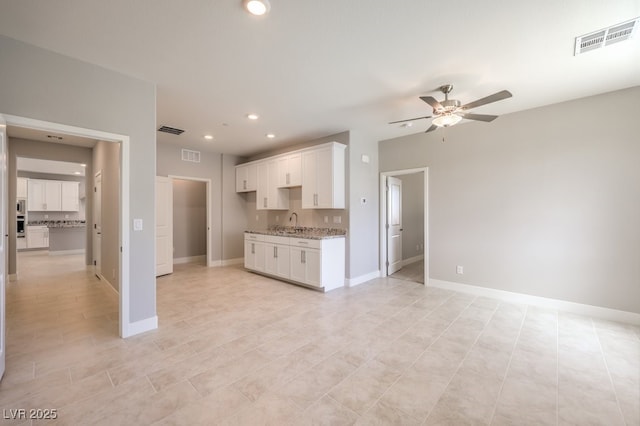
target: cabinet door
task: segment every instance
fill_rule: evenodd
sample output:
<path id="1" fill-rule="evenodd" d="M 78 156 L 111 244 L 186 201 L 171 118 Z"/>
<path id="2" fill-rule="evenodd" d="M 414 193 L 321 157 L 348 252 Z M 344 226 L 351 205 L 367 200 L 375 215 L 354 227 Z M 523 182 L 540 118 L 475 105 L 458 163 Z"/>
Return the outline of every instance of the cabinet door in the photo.
<path id="1" fill-rule="evenodd" d="M 61 211 L 79 211 L 79 182 L 62 182 L 61 193 L 62 193 L 61 198 Z"/>
<path id="2" fill-rule="evenodd" d="M 290 247 L 283 245 L 277 245 L 277 264 L 276 275 L 283 278 L 290 278 Z"/>
<path id="3" fill-rule="evenodd" d="M 316 200 L 315 204 L 316 208 L 333 208 L 333 154 L 331 148 L 327 149 L 321 149 L 316 152 Z"/>
<path id="4" fill-rule="evenodd" d="M 248 187 L 248 168 L 245 166 L 237 166 L 236 169 L 236 192 L 246 192 Z"/>
<path id="5" fill-rule="evenodd" d="M 18 177 L 17 180 L 17 188 L 16 197 L 19 199 L 23 199 L 27 198 L 28 190 L 28 179 L 26 178 L 22 178 Z"/>
<path id="6" fill-rule="evenodd" d="M 305 267 L 304 258 L 304 253 L 305 249 L 297 247 L 291 246 L 290 249 L 290 279 L 299 282 L 304 283 L 306 279 Z"/>
<path id="7" fill-rule="evenodd" d="M 256 242 L 254 247 L 255 255 L 255 271 L 265 272 L 265 244 L 261 242 Z"/>
<path id="8" fill-rule="evenodd" d="M 276 275 L 277 271 L 277 255 L 278 245 L 269 243 L 264 244 L 265 256 L 265 266 L 264 271 L 269 274 Z"/>
<path id="9" fill-rule="evenodd" d="M 282 188 L 288 186 L 289 174 L 288 158 L 284 155 L 276 160 L 278 172 L 277 173 L 277 187 Z"/>
<path id="10" fill-rule="evenodd" d="M 61 191 L 62 186 L 60 181 L 45 181 L 45 211 L 61 211 L 62 208 L 61 199 L 62 196 Z"/>
<path id="11" fill-rule="evenodd" d="M 247 187 L 246 185 L 247 192 L 248 191 L 256 191 L 257 187 L 257 164 L 250 164 L 246 166 Z"/>
<path id="12" fill-rule="evenodd" d="M 244 264 L 245 268 L 250 269 L 255 269 L 255 247 L 254 242 L 245 240 L 244 257 Z"/>
<path id="13" fill-rule="evenodd" d="M 305 283 L 311 285 L 318 287 L 321 287 L 321 254 L 320 250 L 310 249 L 305 249 L 305 265 L 306 279 Z"/>
<path id="14" fill-rule="evenodd" d="M 264 162 L 257 165 L 257 179 L 256 210 L 264 210 L 268 209 L 268 198 L 269 192 L 268 190 L 269 186 L 268 182 L 269 176 L 269 170 L 268 163 Z"/>
<path id="15" fill-rule="evenodd" d="M 316 152 L 311 151 L 309 152 L 304 152 L 302 156 L 302 208 L 315 208 L 317 179 Z"/>
<path id="16" fill-rule="evenodd" d="M 302 186 L 302 156 L 299 152 L 298 154 L 293 154 L 288 157 L 288 166 L 289 180 L 288 186 Z"/>
<path id="17" fill-rule="evenodd" d="M 28 186 L 27 209 L 30 211 L 45 211 L 45 181 L 33 179 L 28 179 Z"/>

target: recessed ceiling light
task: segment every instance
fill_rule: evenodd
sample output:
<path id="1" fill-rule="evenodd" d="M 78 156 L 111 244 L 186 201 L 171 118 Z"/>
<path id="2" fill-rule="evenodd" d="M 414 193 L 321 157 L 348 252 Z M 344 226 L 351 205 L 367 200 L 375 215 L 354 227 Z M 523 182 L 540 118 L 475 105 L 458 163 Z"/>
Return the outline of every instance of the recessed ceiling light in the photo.
<path id="1" fill-rule="evenodd" d="M 203 137 L 208 140 L 212 140 L 215 138 L 211 135 L 208 134 Z"/>
<path id="2" fill-rule="evenodd" d="M 265 15 L 269 12 L 270 8 L 270 4 L 268 0 L 243 0 L 244 6 L 248 12 L 254 15 L 259 16 Z"/>
<path id="3" fill-rule="evenodd" d="M 271 139 L 275 138 L 275 134 L 271 133 L 266 134 L 266 137 L 270 139 Z"/>
<path id="4" fill-rule="evenodd" d="M 256 120 L 260 117 L 258 115 L 254 113 L 251 113 L 247 115 L 247 118 L 251 120 Z"/>
<path id="5" fill-rule="evenodd" d="M 77 171 L 75 171 L 74 174 L 77 175 L 81 175 L 81 172 Z"/>
<path id="6" fill-rule="evenodd" d="M 84 164 L 80 164 L 81 167 L 85 167 L 88 165 Z"/>
<path id="7" fill-rule="evenodd" d="M 412 127 L 413 125 L 413 123 L 412 122 L 408 122 L 403 124 L 402 123 L 402 127 Z"/>

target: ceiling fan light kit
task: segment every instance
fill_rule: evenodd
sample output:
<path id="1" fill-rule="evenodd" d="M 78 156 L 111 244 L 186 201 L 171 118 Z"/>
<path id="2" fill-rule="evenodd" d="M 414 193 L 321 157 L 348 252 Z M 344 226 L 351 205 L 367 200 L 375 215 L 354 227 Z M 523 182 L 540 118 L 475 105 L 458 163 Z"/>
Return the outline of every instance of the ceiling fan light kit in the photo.
<path id="1" fill-rule="evenodd" d="M 440 87 L 439 90 L 445 95 L 445 99 L 439 102 L 434 98 L 430 96 L 421 96 L 420 99 L 430 105 L 433 109 L 434 118 L 431 125 L 425 132 L 430 132 L 440 127 L 450 127 L 460 122 L 464 118 L 470 120 L 489 122 L 493 121 L 497 116 L 493 115 L 477 114 L 468 113 L 467 110 L 494 102 L 512 97 L 512 94 L 506 90 L 501 91 L 464 105 L 458 100 L 448 98 L 449 94 L 453 89 L 453 85 L 449 84 Z M 402 123 L 422 119 L 431 118 L 431 116 L 426 116 L 405 120 L 401 120 L 392 122 L 388 124 Z"/>

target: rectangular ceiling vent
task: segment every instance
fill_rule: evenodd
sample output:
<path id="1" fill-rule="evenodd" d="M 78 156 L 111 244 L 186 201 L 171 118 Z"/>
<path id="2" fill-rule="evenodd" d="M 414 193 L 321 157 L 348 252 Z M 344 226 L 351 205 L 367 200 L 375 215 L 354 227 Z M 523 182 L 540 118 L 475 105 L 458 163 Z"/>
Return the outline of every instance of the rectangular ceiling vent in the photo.
<path id="1" fill-rule="evenodd" d="M 182 161 L 186 161 L 191 162 L 200 163 L 200 152 L 198 151 L 190 150 L 186 149 L 182 149 Z"/>
<path id="2" fill-rule="evenodd" d="M 172 127 L 162 125 L 158 130 L 158 131 L 176 135 L 180 135 L 180 134 L 184 133 L 184 130 Z"/>
<path id="3" fill-rule="evenodd" d="M 635 18 L 635 19 L 622 23 L 594 32 L 577 37 L 575 43 L 575 50 L 574 55 L 576 55 L 601 48 L 615 43 L 631 39 L 637 31 L 638 26 L 640 22 L 640 18 Z"/>

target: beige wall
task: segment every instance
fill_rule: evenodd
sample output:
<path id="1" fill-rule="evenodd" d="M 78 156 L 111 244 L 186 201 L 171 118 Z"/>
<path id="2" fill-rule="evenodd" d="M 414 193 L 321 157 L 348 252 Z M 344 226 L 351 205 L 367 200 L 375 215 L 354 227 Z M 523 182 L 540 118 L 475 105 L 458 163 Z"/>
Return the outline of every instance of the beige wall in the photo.
<path id="1" fill-rule="evenodd" d="M 93 166 L 94 170 L 90 180 L 93 186 L 95 173 L 100 172 L 102 176 L 101 225 L 102 229 L 101 248 L 101 275 L 119 292 L 119 251 L 120 243 L 119 239 L 120 183 L 120 144 L 100 141 L 93 149 Z M 93 224 L 93 216 L 91 221 Z"/>
<path id="2" fill-rule="evenodd" d="M 131 219 L 140 219 L 145 223 L 142 231 L 130 231 L 129 258 L 129 309 L 128 316 L 131 323 L 156 319 L 156 299 L 154 250 L 155 246 L 154 188 L 155 182 L 156 122 L 156 90 L 154 84 L 144 81 L 5 37 L 0 35 L 0 50 L 2 57 L 0 64 L 0 113 L 129 136 L 129 156 L 131 166 L 128 185 L 130 195 L 127 201 Z"/>
<path id="3" fill-rule="evenodd" d="M 177 259 L 200 256 L 206 255 L 206 235 L 207 231 L 206 204 L 206 183 L 201 181 L 173 179 L 173 243 L 174 247 L 173 258 Z"/>
<path id="4" fill-rule="evenodd" d="M 381 171 L 429 166 L 429 221 L 431 278 L 474 285 L 640 313 L 640 166 L 640 119 L 640 86 L 629 89 L 502 116 L 492 123 L 467 123 L 447 129 L 444 144 L 442 129 L 428 134 L 421 133 L 380 143 Z M 456 265 L 464 265 L 464 275 L 456 275 Z"/>

